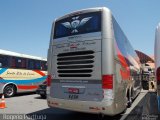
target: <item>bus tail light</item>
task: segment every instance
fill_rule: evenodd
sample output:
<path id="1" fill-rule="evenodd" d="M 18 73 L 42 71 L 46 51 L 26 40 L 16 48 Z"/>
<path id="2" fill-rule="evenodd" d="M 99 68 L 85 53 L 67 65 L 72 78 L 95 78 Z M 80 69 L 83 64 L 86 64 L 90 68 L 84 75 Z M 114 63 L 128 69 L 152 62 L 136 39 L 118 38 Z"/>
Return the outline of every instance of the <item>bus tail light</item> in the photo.
<path id="1" fill-rule="evenodd" d="M 103 75 L 102 78 L 102 88 L 105 89 L 113 89 L 113 75 Z"/>
<path id="2" fill-rule="evenodd" d="M 158 68 L 157 69 L 156 73 L 157 81 L 160 81 L 160 67 Z"/>
<path id="3" fill-rule="evenodd" d="M 48 75 L 47 78 L 47 86 L 50 86 L 51 84 L 51 75 Z"/>

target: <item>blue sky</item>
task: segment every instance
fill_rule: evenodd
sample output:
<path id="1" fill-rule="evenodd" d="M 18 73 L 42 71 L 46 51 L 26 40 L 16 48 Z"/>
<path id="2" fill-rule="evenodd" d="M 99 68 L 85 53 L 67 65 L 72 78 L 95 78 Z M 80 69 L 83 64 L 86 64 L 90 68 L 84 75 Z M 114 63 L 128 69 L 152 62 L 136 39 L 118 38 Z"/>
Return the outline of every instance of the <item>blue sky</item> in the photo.
<path id="1" fill-rule="evenodd" d="M 93 7 L 102 7 L 100 6 L 108 7 L 112 12 L 117 21 L 128 38 L 134 48 L 141 51 L 147 53 L 145 54 L 153 55 L 154 51 L 154 45 L 155 29 L 157 25 L 160 20 L 160 0 L 0 0 L 0 49 L 8 50 L 16 52 L 38 56 L 47 57 L 47 51 L 49 44 L 51 28 L 52 23 L 55 18 L 59 17 L 76 10 Z"/>

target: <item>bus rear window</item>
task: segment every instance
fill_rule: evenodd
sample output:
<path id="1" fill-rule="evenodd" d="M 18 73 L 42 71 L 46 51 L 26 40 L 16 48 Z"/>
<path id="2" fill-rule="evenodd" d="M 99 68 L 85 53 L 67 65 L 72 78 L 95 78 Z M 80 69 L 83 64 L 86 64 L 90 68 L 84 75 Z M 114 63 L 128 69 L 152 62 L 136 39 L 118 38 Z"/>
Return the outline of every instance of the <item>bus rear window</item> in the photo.
<path id="1" fill-rule="evenodd" d="M 55 23 L 54 35 L 54 39 L 58 38 L 65 37 L 73 35 L 84 34 L 86 33 L 97 32 L 101 31 L 101 12 L 91 12 L 93 13 L 78 14 L 80 15 L 73 16 L 60 20 Z"/>

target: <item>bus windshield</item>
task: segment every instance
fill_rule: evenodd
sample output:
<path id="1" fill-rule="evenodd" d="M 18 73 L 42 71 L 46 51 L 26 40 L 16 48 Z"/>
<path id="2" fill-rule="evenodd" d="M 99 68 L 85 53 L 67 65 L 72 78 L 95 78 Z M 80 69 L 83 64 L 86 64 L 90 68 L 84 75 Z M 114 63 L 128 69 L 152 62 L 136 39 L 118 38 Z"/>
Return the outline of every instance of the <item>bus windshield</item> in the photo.
<path id="1" fill-rule="evenodd" d="M 97 32 L 101 31 L 101 12 L 93 12 L 91 13 L 87 13 L 76 15 L 62 19 L 58 21 L 57 20 L 55 24 L 54 35 L 54 39 L 58 38 L 65 37 L 73 35 L 84 34 L 86 33 Z"/>

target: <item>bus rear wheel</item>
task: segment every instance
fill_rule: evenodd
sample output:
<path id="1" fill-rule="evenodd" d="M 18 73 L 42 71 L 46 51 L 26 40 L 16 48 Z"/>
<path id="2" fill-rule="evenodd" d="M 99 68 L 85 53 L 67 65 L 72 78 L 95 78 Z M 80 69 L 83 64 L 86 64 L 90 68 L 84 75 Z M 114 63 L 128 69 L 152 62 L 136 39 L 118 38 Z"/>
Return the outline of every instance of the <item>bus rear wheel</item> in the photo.
<path id="1" fill-rule="evenodd" d="M 8 98 L 14 96 L 16 92 L 16 89 L 14 85 L 9 85 L 5 86 L 3 93 L 4 93 L 4 96 Z"/>
<path id="2" fill-rule="evenodd" d="M 127 108 L 130 108 L 132 104 L 132 96 L 130 92 L 129 91 L 128 89 L 127 96 L 127 100 L 128 100 L 127 104 Z"/>

